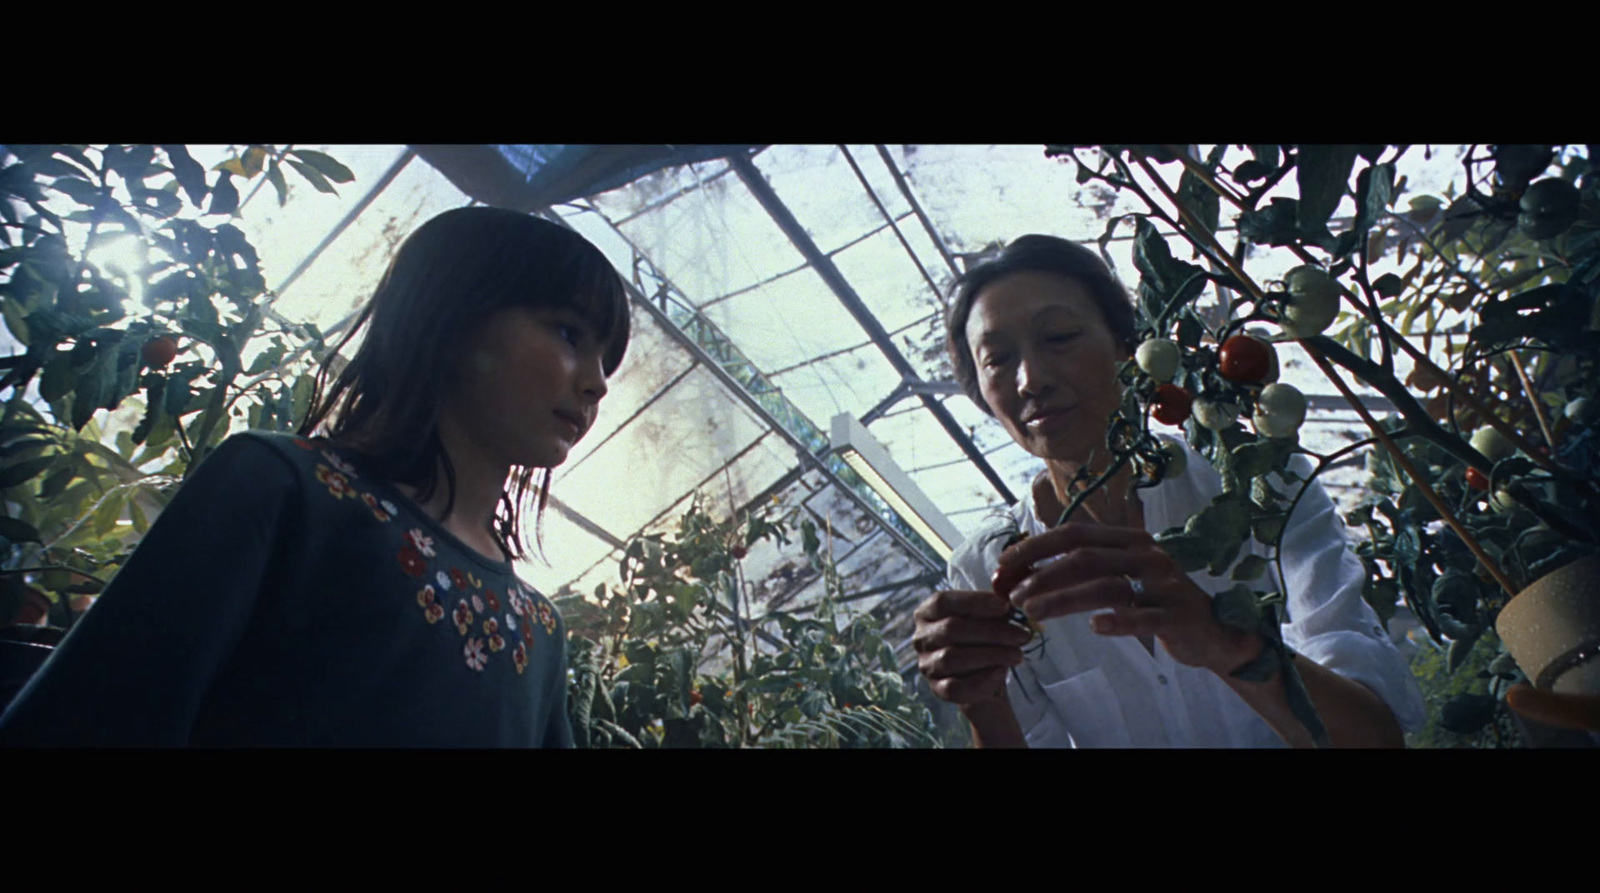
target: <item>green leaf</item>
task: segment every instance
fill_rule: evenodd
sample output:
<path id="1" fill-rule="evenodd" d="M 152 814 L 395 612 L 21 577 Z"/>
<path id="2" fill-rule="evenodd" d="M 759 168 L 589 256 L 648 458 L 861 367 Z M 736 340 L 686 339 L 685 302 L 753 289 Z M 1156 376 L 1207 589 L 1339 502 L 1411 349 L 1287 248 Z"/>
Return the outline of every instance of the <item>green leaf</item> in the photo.
<path id="1" fill-rule="evenodd" d="M 1403 292 L 1403 281 L 1399 276 L 1388 272 L 1372 283 L 1373 290 L 1383 298 L 1390 299 L 1398 297 Z"/>
<path id="2" fill-rule="evenodd" d="M 1357 153 L 1356 146 L 1309 144 L 1298 146 L 1297 178 L 1299 187 L 1297 226 L 1304 233 L 1324 233 L 1329 219 L 1347 190 L 1349 178 Z"/>
<path id="3" fill-rule="evenodd" d="M 290 158 L 289 163 L 320 192 L 331 194 L 337 194 L 336 190 L 328 181 L 321 172 L 307 164 Z"/>
<path id="4" fill-rule="evenodd" d="M 1392 202 L 1395 170 L 1392 163 L 1365 168 L 1358 176 L 1356 195 L 1357 214 L 1351 231 L 1359 241 L 1364 241 L 1369 230 L 1386 211 Z"/>
<path id="5" fill-rule="evenodd" d="M 298 149 L 289 151 L 288 154 L 299 158 L 329 180 L 335 183 L 346 183 L 354 180 L 354 174 L 344 165 L 325 153 L 309 150 Z"/>
<path id="6" fill-rule="evenodd" d="M 195 161 L 183 145 L 162 145 L 161 147 L 166 153 L 172 166 L 175 178 L 180 183 L 194 205 L 199 208 L 208 191 L 205 180 L 205 169 Z"/>
<path id="7" fill-rule="evenodd" d="M 52 184 L 50 188 L 67 196 L 80 204 L 92 207 L 97 206 L 103 195 L 102 191 L 89 181 L 78 177 L 64 176 L 56 179 Z"/>
<path id="8" fill-rule="evenodd" d="M 239 202 L 239 195 L 236 187 L 232 184 L 230 173 L 225 170 L 219 174 L 218 180 L 211 190 L 211 198 L 207 211 L 211 214 L 221 214 L 232 215 L 237 211 Z"/>
<path id="9" fill-rule="evenodd" d="M 272 346 L 258 355 L 244 374 L 255 376 L 273 368 L 280 362 L 288 350 L 287 344 L 275 338 Z"/>
<path id="10" fill-rule="evenodd" d="M 50 500 L 60 495 L 77 476 L 77 471 L 73 466 L 67 466 L 47 476 L 40 489 L 39 496 L 40 500 Z"/>
<path id="11" fill-rule="evenodd" d="M 1186 167 L 1180 181 L 1177 193 L 1179 199 L 1190 213 L 1205 226 L 1208 232 L 1216 233 L 1220 210 L 1220 197 L 1196 175 Z"/>
<path id="12" fill-rule="evenodd" d="M 2 314 L 7 327 L 15 339 L 25 347 L 31 344 L 30 331 L 24 317 L 24 309 L 16 300 L 4 299 L 0 306 L 0 314 Z"/>
<path id="13" fill-rule="evenodd" d="M 243 153 L 240 159 L 240 166 L 242 170 L 242 175 L 247 179 L 252 178 L 261 172 L 264 163 L 268 156 L 267 150 L 259 146 L 252 146 Z"/>
<path id="14" fill-rule="evenodd" d="M 1182 532 L 1175 534 L 1158 536 L 1156 540 L 1161 549 L 1167 553 L 1179 567 L 1187 573 L 1193 573 L 1208 565 L 1213 551 L 1212 547 L 1201 537 Z"/>
<path id="15" fill-rule="evenodd" d="M 56 456 L 27 459 L 0 470 L 0 489 L 8 489 L 29 481 L 53 465 L 56 461 Z"/>
<path id="16" fill-rule="evenodd" d="M 1260 604 L 1255 592 L 1243 583 L 1239 583 L 1213 596 L 1213 610 L 1218 621 L 1223 624 L 1247 632 L 1256 633 L 1260 628 L 1262 613 Z"/>
<path id="17" fill-rule="evenodd" d="M 13 543 L 26 542 L 42 542 L 40 535 L 33 526 L 19 519 L 8 517 L 0 517 L 0 537 L 3 537 Z"/>
<path id="18" fill-rule="evenodd" d="M 1241 559 L 1232 572 L 1232 579 L 1242 581 L 1253 580 L 1262 576 L 1267 569 L 1269 562 L 1264 556 L 1250 554 Z"/>
<path id="19" fill-rule="evenodd" d="M 274 188 L 281 208 L 286 204 L 287 194 L 287 184 L 278 161 L 274 160 L 267 169 L 267 178 Z"/>

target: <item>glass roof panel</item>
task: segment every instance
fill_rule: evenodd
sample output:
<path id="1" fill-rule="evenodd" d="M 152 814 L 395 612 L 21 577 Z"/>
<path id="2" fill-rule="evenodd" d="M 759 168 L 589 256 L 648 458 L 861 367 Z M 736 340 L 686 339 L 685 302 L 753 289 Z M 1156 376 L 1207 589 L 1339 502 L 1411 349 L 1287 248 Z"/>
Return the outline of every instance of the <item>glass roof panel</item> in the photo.
<path id="1" fill-rule="evenodd" d="M 618 229 L 693 303 L 698 304 L 732 291 L 767 279 L 804 263 L 802 256 L 740 180 L 733 175 L 721 177 L 671 203 L 624 222 Z"/>
<path id="2" fill-rule="evenodd" d="M 722 468 L 724 463 L 766 432 L 764 424 L 729 396 L 712 374 L 698 368 L 677 382 L 654 403 L 651 411 L 634 418 L 607 444 L 561 480 L 561 492 L 570 505 L 623 541 Z"/>
<path id="3" fill-rule="evenodd" d="M 754 160 L 754 165 L 765 175 L 773 190 L 823 252 L 830 252 L 885 222 L 882 215 L 863 191 L 859 181 L 836 145 L 779 145 L 770 147 Z"/>
<path id="4" fill-rule="evenodd" d="M 445 210 L 466 205 L 469 200 L 447 179 L 426 163 L 411 162 L 278 299 L 274 309 L 288 319 L 311 323 L 326 329 L 358 309 L 372 294 L 401 241 L 423 223 Z M 332 227 L 325 222 L 318 236 L 319 241 Z M 261 249 L 266 256 L 275 243 L 270 242 Z"/>

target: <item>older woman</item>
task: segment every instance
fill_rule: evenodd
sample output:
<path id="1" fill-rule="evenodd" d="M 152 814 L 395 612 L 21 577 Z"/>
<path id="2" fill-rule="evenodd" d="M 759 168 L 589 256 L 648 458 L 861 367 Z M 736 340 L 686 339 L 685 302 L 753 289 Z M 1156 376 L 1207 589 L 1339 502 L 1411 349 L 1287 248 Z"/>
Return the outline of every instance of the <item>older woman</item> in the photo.
<path id="1" fill-rule="evenodd" d="M 1061 239 L 1030 234 L 1013 242 L 994 260 L 971 269 L 958 285 L 949 317 L 949 345 L 957 379 L 976 404 L 998 420 L 1019 445 L 1046 463 L 1029 492 L 998 524 L 961 546 L 949 559 L 950 587 L 918 606 L 914 639 L 922 671 L 935 695 L 960 707 L 979 746 L 1241 747 L 1309 745 L 1312 736 L 1291 712 L 1281 672 L 1259 678 L 1265 639 L 1218 623 L 1211 597 L 1234 583 L 1226 575 L 1184 574 L 1155 543 L 1150 533 L 1181 525 L 1222 489 L 1214 469 L 1179 441 L 1188 459 L 1182 473 L 1136 493 L 1128 471 L 1083 503 L 1071 522 L 1055 529 L 1075 474 L 1099 445 L 1103 461 L 1106 422 L 1122 398 L 1115 372 L 1136 345 L 1134 314 L 1125 292 L 1093 251 Z M 1299 673 L 1334 746 L 1403 746 L 1402 730 L 1421 726 L 1423 700 L 1406 663 L 1361 595 L 1364 567 L 1346 547 L 1333 503 L 1314 482 L 1287 524 L 1282 543 L 1290 622 L 1282 630 Z M 1000 563 L 1034 569 L 1004 600 L 991 591 L 990 579 Z M 1042 627 L 1041 643 L 1006 619 L 1013 605 Z M 1031 534 L 1001 557 L 1007 527 Z M 1271 554 L 1252 540 L 1250 553 Z"/>

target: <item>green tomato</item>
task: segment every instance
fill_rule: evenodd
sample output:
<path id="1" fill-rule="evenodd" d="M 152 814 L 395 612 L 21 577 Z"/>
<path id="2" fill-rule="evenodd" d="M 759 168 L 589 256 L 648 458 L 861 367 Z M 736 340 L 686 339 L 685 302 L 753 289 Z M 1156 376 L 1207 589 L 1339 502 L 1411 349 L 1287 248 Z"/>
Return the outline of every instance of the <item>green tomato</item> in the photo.
<path id="1" fill-rule="evenodd" d="M 1287 384 L 1272 384 L 1263 389 L 1257 400 L 1257 408 L 1253 420 L 1258 433 L 1270 437 L 1291 437 L 1304 422 L 1307 408 L 1306 398 L 1297 388 Z"/>
<path id="2" fill-rule="evenodd" d="M 1576 186 L 1558 177 L 1551 177 L 1534 182 L 1523 194 L 1520 201 L 1521 213 L 1518 217 L 1518 227 L 1525 235 L 1535 239 L 1553 238 L 1568 229 L 1578 219 L 1580 207 L 1580 192 Z"/>
<path id="3" fill-rule="evenodd" d="M 1153 379 L 1160 382 L 1170 382 L 1177 372 L 1181 363 L 1181 350 L 1176 343 L 1165 339 L 1149 339 L 1140 344 L 1136 352 L 1136 360 L 1140 368 Z"/>
<path id="4" fill-rule="evenodd" d="M 1320 334 L 1330 326 L 1338 314 L 1342 289 L 1328 273 L 1315 266 L 1303 265 L 1289 271 L 1284 280 L 1288 293 L 1281 322 L 1284 331 L 1294 338 L 1307 338 Z"/>
<path id="5" fill-rule="evenodd" d="M 1230 403 L 1201 400 L 1194 404 L 1193 413 L 1195 418 L 1200 425 L 1214 431 L 1221 431 L 1232 425 L 1239 415 L 1238 407 Z"/>
<path id="6" fill-rule="evenodd" d="M 1181 444 L 1166 439 L 1163 443 L 1163 451 L 1167 459 L 1162 479 L 1173 479 L 1181 476 L 1185 473 L 1187 465 L 1187 453 Z"/>
<path id="7" fill-rule="evenodd" d="M 1473 436 L 1471 442 L 1472 447 L 1482 454 L 1492 462 L 1499 462 L 1516 454 L 1517 450 L 1506 438 L 1493 428 L 1486 425 L 1477 430 Z"/>

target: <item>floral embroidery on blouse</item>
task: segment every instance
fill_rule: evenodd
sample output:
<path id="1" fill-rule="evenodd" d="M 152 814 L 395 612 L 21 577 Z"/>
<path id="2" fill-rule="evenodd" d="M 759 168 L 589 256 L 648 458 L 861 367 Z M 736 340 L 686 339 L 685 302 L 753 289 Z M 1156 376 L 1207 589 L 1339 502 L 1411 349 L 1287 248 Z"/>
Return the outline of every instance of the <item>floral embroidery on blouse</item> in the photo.
<path id="1" fill-rule="evenodd" d="M 358 476 L 353 466 L 334 452 L 325 449 L 322 452 L 323 457 L 327 459 L 329 464 L 343 474 L 350 478 L 357 478 Z"/>
<path id="2" fill-rule="evenodd" d="M 394 513 L 383 508 L 388 504 L 379 500 L 370 493 L 361 493 L 360 497 L 362 501 L 380 522 L 388 522 Z"/>
<path id="3" fill-rule="evenodd" d="M 295 445 L 305 450 L 314 451 L 317 447 L 310 441 L 301 437 L 295 437 L 291 439 Z"/>
<path id="4" fill-rule="evenodd" d="M 515 633 L 518 628 L 515 619 L 512 615 L 508 614 L 505 618 L 508 629 Z"/>
<path id="5" fill-rule="evenodd" d="M 497 634 L 491 634 L 488 639 L 489 648 L 491 652 L 500 652 L 505 646 L 504 638 Z"/>
<path id="6" fill-rule="evenodd" d="M 457 603 L 453 616 L 454 620 L 460 634 L 466 635 L 472 623 L 474 616 L 468 603 L 464 599 Z"/>
<path id="7" fill-rule="evenodd" d="M 539 618 L 549 633 L 554 634 L 556 626 L 555 618 L 549 603 L 541 600 L 538 607 Z"/>
<path id="8" fill-rule="evenodd" d="M 328 487 L 330 493 L 337 498 L 355 497 L 356 493 L 349 483 L 348 479 L 342 474 L 325 465 L 319 464 L 316 469 L 317 479 Z"/>
<path id="9" fill-rule="evenodd" d="M 443 571 L 439 571 L 436 578 L 441 591 L 448 591 L 452 586 L 450 575 Z"/>
<path id="10" fill-rule="evenodd" d="M 413 547 L 408 544 L 401 549 L 399 555 L 399 562 L 403 570 L 412 577 L 421 578 L 426 572 L 427 566 L 420 553 Z"/>
<path id="11" fill-rule="evenodd" d="M 450 577 L 454 585 L 459 587 L 463 587 L 467 585 L 466 575 L 457 568 L 452 567 L 449 572 Z"/>
<path id="12" fill-rule="evenodd" d="M 520 641 L 515 647 L 513 651 L 514 664 L 519 675 L 523 673 L 526 668 L 528 662 L 526 648 Z"/>
<path id="13" fill-rule="evenodd" d="M 427 585 L 418 592 L 417 599 L 419 606 L 426 608 L 428 606 L 436 602 L 436 593 L 433 586 Z"/>
<path id="14" fill-rule="evenodd" d="M 497 633 L 499 628 L 498 622 L 495 618 L 489 617 L 483 622 L 482 627 L 486 635 L 493 635 Z"/>
<path id="15" fill-rule="evenodd" d="M 475 594 L 471 596 L 471 601 L 473 608 L 476 612 L 482 613 L 485 608 L 481 599 L 478 595 Z"/>
<path id="16" fill-rule="evenodd" d="M 436 557 L 433 540 L 425 534 L 418 528 L 414 528 L 406 533 L 406 540 L 424 556 L 429 558 Z"/>
<path id="17" fill-rule="evenodd" d="M 477 671 L 483 671 L 488 658 L 483 649 L 483 644 L 478 638 L 470 638 L 464 647 L 464 652 L 468 666 Z"/>
<path id="18" fill-rule="evenodd" d="M 485 595 L 485 601 L 488 606 L 490 611 L 498 613 L 501 609 L 499 600 L 495 593 L 491 590 L 486 590 Z"/>

